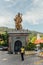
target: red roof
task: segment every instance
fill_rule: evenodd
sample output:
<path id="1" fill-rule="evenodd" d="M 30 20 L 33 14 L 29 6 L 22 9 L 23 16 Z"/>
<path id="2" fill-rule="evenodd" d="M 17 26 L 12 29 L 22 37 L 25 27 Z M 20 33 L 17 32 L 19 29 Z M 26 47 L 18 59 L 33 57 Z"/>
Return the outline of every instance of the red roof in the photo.
<path id="1" fill-rule="evenodd" d="M 34 43 L 36 44 L 43 43 L 43 39 L 38 40 L 40 39 L 36 40 L 35 41 Z"/>

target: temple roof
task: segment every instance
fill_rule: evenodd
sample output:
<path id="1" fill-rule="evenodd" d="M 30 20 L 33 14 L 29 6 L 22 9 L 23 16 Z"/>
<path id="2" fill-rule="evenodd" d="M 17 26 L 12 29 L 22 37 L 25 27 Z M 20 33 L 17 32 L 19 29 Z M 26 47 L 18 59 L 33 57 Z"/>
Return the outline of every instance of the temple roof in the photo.
<path id="1" fill-rule="evenodd" d="M 7 32 L 9 33 L 29 33 L 29 31 L 27 30 L 13 30 L 11 31 L 11 30 Z"/>

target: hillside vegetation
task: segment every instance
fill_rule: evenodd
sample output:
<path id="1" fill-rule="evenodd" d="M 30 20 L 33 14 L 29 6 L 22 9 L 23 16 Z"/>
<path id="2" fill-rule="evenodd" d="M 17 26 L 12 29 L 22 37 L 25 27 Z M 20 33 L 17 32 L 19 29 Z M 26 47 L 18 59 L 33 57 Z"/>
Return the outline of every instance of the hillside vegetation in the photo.
<path id="1" fill-rule="evenodd" d="M 31 39 L 33 37 L 37 36 L 37 34 L 40 34 L 40 38 L 41 36 L 43 39 L 43 33 L 35 31 L 28 30 L 29 34 L 29 38 Z M 9 31 L 16 30 L 14 28 L 2 27 L 0 27 L 0 34 L 2 34 L 6 32 L 7 31 L 8 32 Z"/>

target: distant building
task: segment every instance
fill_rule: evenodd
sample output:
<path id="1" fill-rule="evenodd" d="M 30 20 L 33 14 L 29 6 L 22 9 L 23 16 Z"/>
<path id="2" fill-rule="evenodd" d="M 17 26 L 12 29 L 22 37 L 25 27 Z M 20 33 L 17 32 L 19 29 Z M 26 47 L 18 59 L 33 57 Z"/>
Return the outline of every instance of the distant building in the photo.
<path id="1" fill-rule="evenodd" d="M 34 43 L 37 44 L 43 43 L 43 39 L 41 39 L 40 34 L 37 34 L 37 38 Z"/>

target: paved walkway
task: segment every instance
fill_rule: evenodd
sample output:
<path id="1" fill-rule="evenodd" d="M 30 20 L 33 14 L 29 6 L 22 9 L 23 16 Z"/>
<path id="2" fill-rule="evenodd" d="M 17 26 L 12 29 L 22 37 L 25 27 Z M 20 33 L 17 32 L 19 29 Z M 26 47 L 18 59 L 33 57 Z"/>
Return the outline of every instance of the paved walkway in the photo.
<path id="1" fill-rule="evenodd" d="M 21 57 L 19 53 L 18 55 L 12 54 L 7 54 L 7 52 L 5 51 L 0 51 L 0 65 L 43 65 L 43 58 L 38 57 L 34 55 L 26 55 L 24 56 L 25 60 L 23 61 L 21 61 Z"/>

